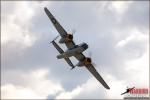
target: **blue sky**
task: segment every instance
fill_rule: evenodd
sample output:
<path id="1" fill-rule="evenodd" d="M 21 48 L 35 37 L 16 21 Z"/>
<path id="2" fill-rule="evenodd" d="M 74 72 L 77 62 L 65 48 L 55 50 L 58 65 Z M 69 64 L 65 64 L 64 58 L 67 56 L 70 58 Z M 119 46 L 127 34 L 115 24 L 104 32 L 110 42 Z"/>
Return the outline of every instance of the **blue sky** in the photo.
<path id="1" fill-rule="evenodd" d="M 23 99 L 34 98 L 46 98 L 61 99 L 59 98 L 68 99 L 90 98 L 101 99 L 121 99 L 124 97 L 120 95 L 125 90 L 127 86 L 131 87 L 134 86 L 138 88 L 149 88 L 149 23 L 149 1 L 93 1 L 95 2 L 87 1 L 68 1 L 31 1 L 2 1 L 1 4 L 1 54 L 1 59 L 2 85 L 1 90 L 2 98 L 19 98 Z M 92 61 L 97 64 L 96 68 L 108 84 L 110 86 L 110 90 L 106 90 L 84 67 L 82 68 L 78 67 L 71 71 L 70 68 L 64 60 L 57 60 L 58 51 L 49 43 L 52 39 L 58 35 L 57 31 L 49 20 L 44 11 L 44 7 L 47 7 L 65 29 L 69 33 L 75 29 L 74 39 L 76 44 L 84 42 L 88 43 L 89 49 L 83 53 L 87 56 L 89 56 L 88 52 L 92 52 Z M 71 59 L 75 65 L 77 62 L 74 57 Z M 67 48 L 63 45 L 59 45 L 65 50 Z"/>

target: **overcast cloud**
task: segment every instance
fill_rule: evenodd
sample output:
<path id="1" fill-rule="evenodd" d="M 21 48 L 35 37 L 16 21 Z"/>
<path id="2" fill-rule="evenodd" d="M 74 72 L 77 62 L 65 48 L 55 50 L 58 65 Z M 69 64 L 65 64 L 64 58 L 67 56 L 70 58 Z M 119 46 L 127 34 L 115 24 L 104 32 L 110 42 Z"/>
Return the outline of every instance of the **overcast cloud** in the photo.
<path id="1" fill-rule="evenodd" d="M 127 86 L 130 87 L 134 86 L 138 88 L 149 88 L 149 1 L 93 1 L 95 2 L 87 1 L 86 2 L 80 1 L 54 1 L 1 1 L 1 66 L 2 78 L 1 82 L 2 84 L 1 89 L 2 99 L 18 99 L 39 98 L 47 99 L 45 98 L 55 99 L 66 98 L 71 99 L 75 98 L 92 99 L 121 99 L 124 97 L 120 95 L 125 90 Z M 58 33 L 44 12 L 44 7 L 47 7 L 65 29 L 69 33 L 75 29 L 74 39 L 76 44 L 83 42 L 87 42 L 89 46 L 88 50 L 83 53 L 87 56 L 89 56 L 88 52 L 92 52 L 92 60 L 97 66 L 95 67 L 108 84 L 110 86 L 110 90 L 106 90 L 84 67 L 82 68 L 78 67 L 71 71 L 70 68 L 64 60 L 57 60 L 56 55 L 57 57 L 58 52 L 49 42 L 58 35 Z M 72 58 L 71 58 L 75 65 L 78 61 Z M 60 45 L 65 51 L 66 46 Z"/>

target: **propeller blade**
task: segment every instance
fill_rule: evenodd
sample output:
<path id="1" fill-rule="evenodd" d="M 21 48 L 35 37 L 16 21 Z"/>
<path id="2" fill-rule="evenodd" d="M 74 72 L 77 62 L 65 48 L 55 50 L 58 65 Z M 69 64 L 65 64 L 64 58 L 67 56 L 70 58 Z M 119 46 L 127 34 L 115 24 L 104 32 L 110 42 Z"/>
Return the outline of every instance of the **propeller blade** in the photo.
<path id="1" fill-rule="evenodd" d="M 59 36 L 59 35 L 55 37 L 50 43 L 51 43 L 56 40 Z"/>
<path id="2" fill-rule="evenodd" d="M 98 66 L 94 63 L 92 63 L 94 67 L 96 67 Z"/>
<path id="3" fill-rule="evenodd" d="M 55 37 L 54 40 L 55 41 L 59 36 L 59 35 Z"/>
<path id="4" fill-rule="evenodd" d="M 72 35 L 75 34 L 76 30 L 74 28 L 72 31 Z"/>
<path id="5" fill-rule="evenodd" d="M 92 52 L 89 52 L 89 56 L 91 59 L 92 55 Z"/>
<path id="6" fill-rule="evenodd" d="M 92 60 L 92 52 L 90 50 L 89 55 L 89 56 Z M 96 68 L 97 65 L 92 61 L 93 66 L 95 66 Z"/>

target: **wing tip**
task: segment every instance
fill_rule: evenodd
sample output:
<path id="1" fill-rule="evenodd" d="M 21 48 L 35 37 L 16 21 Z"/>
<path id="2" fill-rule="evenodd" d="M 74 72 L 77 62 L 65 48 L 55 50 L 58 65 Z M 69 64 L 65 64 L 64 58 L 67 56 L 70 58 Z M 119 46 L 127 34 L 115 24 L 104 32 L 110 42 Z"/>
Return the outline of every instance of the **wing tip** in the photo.
<path id="1" fill-rule="evenodd" d="M 110 89 L 109 85 L 106 89 L 110 90 Z"/>
<path id="2" fill-rule="evenodd" d="M 44 7 L 44 9 L 47 9 L 47 7 Z"/>
<path id="3" fill-rule="evenodd" d="M 110 90 L 110 87 L 106 84 L 104 87 L 109 90 Z"/>
<path id="4" fill-rule="evenodd" d="M 44 11 L 47 12 L 48 11 L 47 7 L 44 7 Z"/>

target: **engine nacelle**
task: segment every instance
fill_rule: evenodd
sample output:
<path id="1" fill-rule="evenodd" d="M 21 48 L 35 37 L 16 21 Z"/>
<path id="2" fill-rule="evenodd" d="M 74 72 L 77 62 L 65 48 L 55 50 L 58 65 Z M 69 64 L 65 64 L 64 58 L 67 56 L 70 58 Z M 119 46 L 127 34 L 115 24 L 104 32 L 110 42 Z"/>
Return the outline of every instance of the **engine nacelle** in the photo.
<path id="1" fill-rule="evenodd" d="M 64 38 L 61 38 L 59 42 L 59 43 L 63 43 L 70 42 L 73 40 L 73 35 L 71 34 L 66 34 L 68 35 Z"/>
<path id="2" fill-rule="evenodd" d="M 81 67 L 86 65 L 90 65 L 92 62 L 91 58 L 87 58 L 89 57 L 85 58 L 82 62 L 81 60 L 78 64 L 75 65 Z"/>

